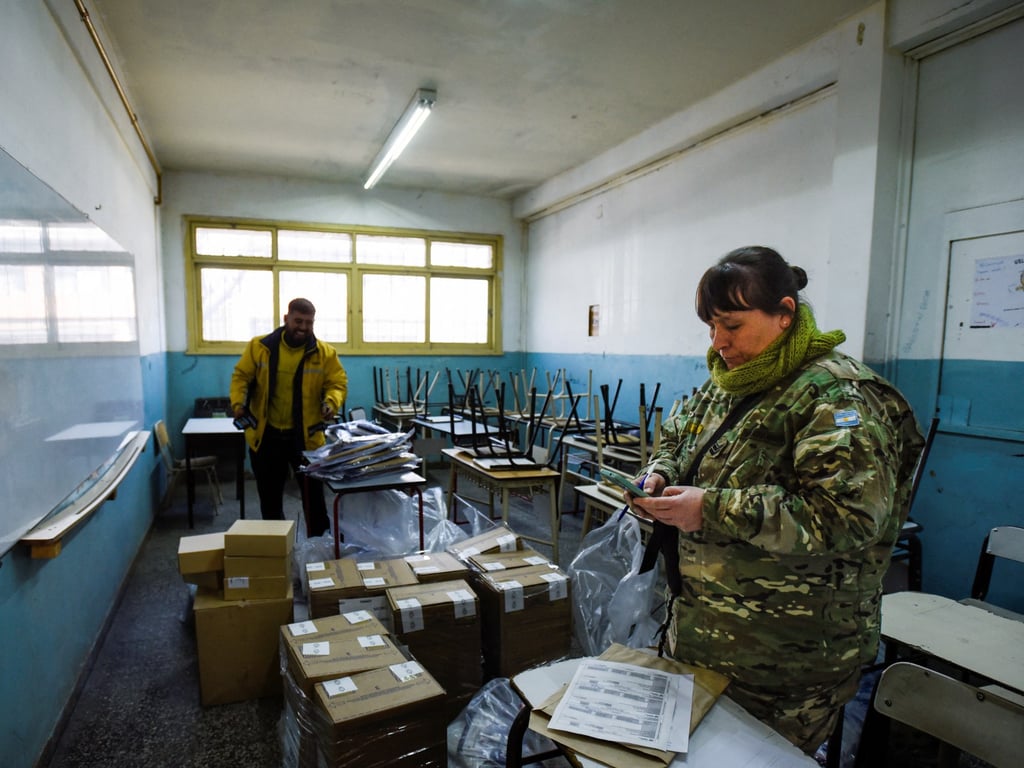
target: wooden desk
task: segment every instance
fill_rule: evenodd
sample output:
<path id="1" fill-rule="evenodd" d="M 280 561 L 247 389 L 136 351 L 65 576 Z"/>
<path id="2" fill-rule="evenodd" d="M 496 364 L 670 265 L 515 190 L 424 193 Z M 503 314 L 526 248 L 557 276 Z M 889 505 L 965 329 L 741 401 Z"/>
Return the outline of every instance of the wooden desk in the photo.
<path id="1" fill-rule="evenodd" d="M 479 441 L 488 436 L 498 436 L 502 432 L 495 426 L 476 423 L 469 419 L 458 416 L 454 422 L 454 427 L 449 417 L 433 417 L 429 419 L 419 417 L 412 419 L 410 423 L 416 427 L 426 438 L 430 432 L 445 436 L 450 440 L 452 445 L 457 446 L 465 442 L 475 434 Z"/>
<path id="2" fill-rule="evenodd" d="M 417 413 L 411 405 L 401 406 L 387 406 L 380 404 L 375 404 L 372 409 L 375 419 L 380 423 L 391 428 L 395 431 L 404 432 L 408 430 L 410 423 L 416 418 Z"/>
<path id="3" fill-rule="evenodd" d="M 323 479 L 324 484 L 336 494 L 333 507 L 333 527 L 335 560 L 340 558 L 340 545 L 339 508 L 341 497 L 348 494 L 390 490 L 403 490 L 410 494 L 414 492 L 418 495 L 419 533 L 420 550 L 424 550 L 424 506 L 422 490 L 427 484 L 427 478 L 408 470 L 398 475 L 386 475 L 353 481 Z"/>
<path id="4" fill-rule="evenodd" d="M 1024 695 L 1024 622 L 992 613 L 974 605 L 963 604 L 949 598 L 920 592 L 897 592 L 882 597 L 881 636 L 885 640 L 941 660 Z"/>
<path id="5" fill-rule="evenodd" d="M 502 519 L 507 525 L 509 518 L 509 505 L 510 493 L 515 490 L 527 493 L 543 492 L 549 495 L 551 535 L 550 540 L 524 535 L 523 538 L 550 545 L 553 551 L 552 560 L 558 563 L 558 546 L 559 520 L 557 501 L 559 473 L 548 468 L 508 471 L 495 471 L 484 469 L 475 463 L 472 456 L 458 448 L 445 448 L 441 453 L 450 466 L 450 473 L 447 500 L 448 508 L 454 510 L 453 498 L 458 486 L 458 476 L 462 474 L 488 492 L 493 511 L 493 494 L 500 493 L 501 499 Z"/>
<path id="6" fill-rule="evenodd" d="M 246 447 L 245 434 L 234 426 L 232 417 L 216 417 L 212 418 L 189 418 L 182 431 L 185 441 L 185 455 L 188 496 L 188 519 L 189 529 L 194 527 L 194 515 L 195 481 L 190 460 L 196 453 L 196 445 L 210 441 L 224 441 L 232 443 L 236 449 L 236 497 L 239 502 L 240 519 L 245 519 L 244 478 L 245 452 Z"/>
<path id="7" fill-rule="evenodd" d="M 577 435 L 566 435 L 562 441 L 561 472 L 560 494 L 570 487 L 580 484 L 593 484 L 601 480 L 596 474 L 597 452 L 597 443 L 592 439 Z M 601 445 L 601 461 L 628 474 L 635 474 L 639 469 L 641 464 L 639 451 L 621 446 Z M 594 474 L 585 474 L 570 468 L 571 456 L 574 452 L 578 455 L 582 454 L 583 460 L 590 462 L 594 468 Z M 559 507 L 562 508 L 562 499 L 559 499 Z"/>
<path id="8" fill-rule="evenodd" d="M 689 751 L 684 755 L 677 755 L 670 764 L 670 768 L 750 768 L 754 766 L 770 766 L 774 768 L 817 768 L 818 763 L 768 726 L 755 718 L 723 694 L 711 708 L 689 738 Z M 570 681 L 582 659 L 571 659 L 521 672 L 512 678 L 513 687 L 531 708 L 538 706 L 559 688 Z M 574 763 L 586 768 L 604 768 L 603 764 L 584 756 L 573 754 Z"/>

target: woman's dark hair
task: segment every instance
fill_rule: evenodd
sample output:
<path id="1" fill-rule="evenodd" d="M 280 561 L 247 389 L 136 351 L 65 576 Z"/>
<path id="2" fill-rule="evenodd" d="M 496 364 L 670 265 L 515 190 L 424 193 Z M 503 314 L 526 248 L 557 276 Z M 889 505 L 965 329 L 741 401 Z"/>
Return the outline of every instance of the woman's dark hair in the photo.
<path id="1" fill-rule="evenodd" d="M 786 297 L 791 297 L 798 307 L 800 302 L 798 294 L 807 284 L 807 274 L 801 267 L 789 265 L 776 250 L 761 246 L 748 246 L 731 251 L 705 272 L 701 279 L 696 292 L 696 313 L 703 322 L 709 322 L 714 314 L 722 312 L 760 310 L 774 315 L 790 313 L 779 304 Z"/>

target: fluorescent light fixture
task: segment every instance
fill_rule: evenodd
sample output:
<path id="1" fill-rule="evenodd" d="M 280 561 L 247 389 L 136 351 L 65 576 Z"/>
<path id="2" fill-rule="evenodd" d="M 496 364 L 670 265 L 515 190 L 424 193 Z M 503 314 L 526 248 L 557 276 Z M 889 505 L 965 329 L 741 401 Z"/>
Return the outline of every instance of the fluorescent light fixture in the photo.
<path id="1" fill-rule="evenodd" d="M 373 187 L 402 152 L 428 117 L 436 101 L 436 91 L 427 89 L 418 89 L 401 117 L 395 125 L 386 141 L 372 163 L 363 188 L 368 190 Z"/>

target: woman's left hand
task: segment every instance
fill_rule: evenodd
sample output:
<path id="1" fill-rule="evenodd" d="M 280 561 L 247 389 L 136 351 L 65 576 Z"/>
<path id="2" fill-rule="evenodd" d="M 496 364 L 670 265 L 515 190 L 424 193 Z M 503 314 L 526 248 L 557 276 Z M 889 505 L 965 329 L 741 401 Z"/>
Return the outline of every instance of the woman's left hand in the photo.
<path id="1" fill-rule="evenodd" d="M 662 492 L 662 496 L 643 498 L 632 498 L 633 507 L 647 517 L 667 525 L 674 526 L 686 532 L 693 532 L 701 529 L 703 521 L 702 512 L 703 489 L 690 486 L 667 486 Z"/>

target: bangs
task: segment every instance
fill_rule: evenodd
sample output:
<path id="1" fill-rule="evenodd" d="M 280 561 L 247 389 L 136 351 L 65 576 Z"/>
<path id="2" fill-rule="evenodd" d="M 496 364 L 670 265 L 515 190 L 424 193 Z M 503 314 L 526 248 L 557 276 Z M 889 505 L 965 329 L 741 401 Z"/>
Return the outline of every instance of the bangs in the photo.
<path id="1" fill-rule="evenodd" d="M 696 313 L 701 320 L 706 323 L 717 313 L 751 310 L 757 308 L 746 299 L 747 290 L 751 277 L 743 266 L 735 263 L 727 263 L 714 266 L 706 272 L 699 283 L 696 295 Z"/>

